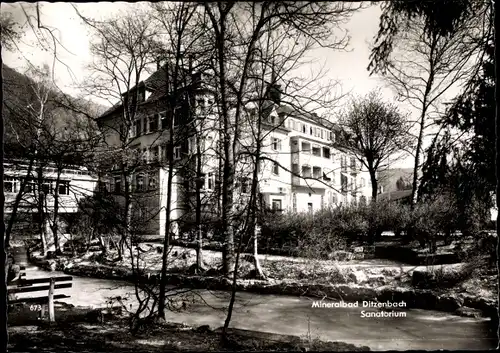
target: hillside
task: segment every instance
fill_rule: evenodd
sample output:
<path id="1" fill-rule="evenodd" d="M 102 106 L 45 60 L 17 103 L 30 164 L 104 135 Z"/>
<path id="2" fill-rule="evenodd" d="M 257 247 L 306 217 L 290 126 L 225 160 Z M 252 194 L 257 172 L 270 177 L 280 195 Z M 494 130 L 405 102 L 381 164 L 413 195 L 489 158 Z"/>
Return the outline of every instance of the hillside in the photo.
<path id="1" fill-rule="evenodd" d="M 2 104 L 2 113 L 5 131 L 4 137 L 6 158 L 25 158 L 28 150 L 32 147 L 37 139 L 46 142 L 41 144 L 47 146 L 55 141 L 68 141 L 77 137 L 83 138 L 96 135 L 97 129 L 94 119 L 104 108 L 90 101 L 73 97 L 57 90 L 57 87 L 51 87 L 51 81 L 37 82 L 28 76 L 2 64 L 2 89 L 3 93 Z"/>

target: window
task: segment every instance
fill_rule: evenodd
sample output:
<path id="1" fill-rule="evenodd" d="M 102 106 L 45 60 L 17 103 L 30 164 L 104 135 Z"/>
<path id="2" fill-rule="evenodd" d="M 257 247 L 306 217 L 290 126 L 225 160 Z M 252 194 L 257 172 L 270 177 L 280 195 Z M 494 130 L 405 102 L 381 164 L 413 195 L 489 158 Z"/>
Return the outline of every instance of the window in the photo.
<path id="1" fill-rule="evenodd" d="M 153 132 L 157 130 L 158 130 L 158 114 L 154 114 L 154 115 L 149 116 L 149 132 Z"/>
<path id="2" fill-rule="evenodd" d="M 302 166 L 302 177 L 310 178 L 311 176 L 311 168 L 308 166 Z"/>
<path id="3" fill-rule="evenodd" d="M 157 186 L 157 180 L 156 175 L 152 174 L 150 174 L 148 180 L 148 189 L 151 190 L 156 190 Z"/>
<path id="4" fill-rule="evenodd" d="M 207 109 L 205 104 L 205 100 L 202 98 L 201 98 L 196 101 L 196 104 L 198 108 L 198 114 L 202 114 L 203 115 L 207 113 Z"/>
<path id="5" fill-rule="evenodd" d="M 138 102 L 144 102 L 145 98 L 145 89 L 139 89 L 138 94 Z"/>
<path id="6" fill-rule="evenodd" d="M 331 178 L 327 176 L 327 174 L 323 172 L 323 180 L 326 181 L 331 181 Z"/>
<path id="7" fill-rule="evenodd" d="M 318 147 L 313 147 L 312 150 L 312 154 L 315 156 L 321 157 L 321 149 Z"/>
<path id="8" fill-rule="evenodd" d="M 272 210 L 274 211 L 281 212 L 282 210 L 282 200 L 278 199 L 273 199 L 272 202 Z"/>
<path id="9" fill-rule="evenodd" d="M 213 190 L 214 188 L 215 181 L 214 178 L 214 174 L 215 173 L 212 172 L 208 173 L 207 188 L 209 190 Z"/>
<path id="10" fill-rule="evenodd" d="M 348 188 L 348 180 L 346 176 L 342 174 L 341 175 L 341 190 L 343 193 L 347 192 Z"/>
<path id="11" fill-rule="evenodd" d="M 148 163 L 149 159 L 149 150 L 147 148 L 143 148 L 142 151 L 142 159 L 143 163 Z"/>
<path id="12" fill-rule="evenodd" d="M 317 128 L 316 126 L 315 131 L 315 137 L 320 137 L 320 128 Z"/>
<path id="13" fill-rule="evenodd" d="M 175 115 L 174 116 L 174 127 L 180 125 L 181 117 L 180 111 L 176 111 Z"/>
<path id="14" fill-rule="evenodd" d="M 323 157 L 327 159 L 330 159 L 330 148 L 327 147 L 323 147 Z"/>
<path id="15" fill-rule="evenodd" d="M 306 133 L 306 125 L 304 124 L 302 124 L 302 132 L 305 133 Z"/>
<path id="16" fill-rule="evenodd" d="M 143 191 L 144 191 L 144 176 L 142 174 L 138 174 L 136 177 L 136 191 L 140 192 Z"/>
<path id="17" fill-rule="evenodd" d="M 278 175 L 279 175 L 279 167 L 278 163 L 274 162 L 273 164 L 273 168 L 272 170 L 273 174 Z"/>
<path id="18" fill-rule="evenodd" d="M 322 175 L 321 170 L 321 168 L 319 167 L 313 167 L 313 178 L 318 179 L 320 179 Z"/>
<path id="19" fill-rule="evenodd" d="M 347 168 L 347 158 L 345 156 L 341 156 L 341 168 L 342 170 L 346 170 Z"/>
<path id="20" fill-rule="evenodd" d="M 141 120 L 139 119 L 135 119 L 134 124 L 134 129 L 135 135 L 136 137 L 140 136 L 141 132 Z"/>
<path id="21" fill-rule="evenodd" d="M 114 178 L 114 192 L 117 193 L 121 193 L 121 177 L 119 176 Z"/>
<path id="22" fill-rule="evenodd" d="M 167 129 L 168 127 L 168 121 L 166 112 L 161 112 L 160 114 L 159 112 L 159 117 L 161 124 L 161 129 Z"/>
<path id="23" fill-rule="evenodd" d="M 13 192 L 17 192 L 17 189 L 15 179 L 10 177 L 5 177 L 4 180 L 4 192 L 13 193 Z"/>
<path id="24" fill-rule="evenodd" d="M 52 193 L 52 183 L 49 181 L 44 181 L 42 184 L 42 192 L 47 195 Z"/>
<path id="25" fill-rule="evenodd" d="M 351 170 L 356 170 L 356 159 L 355 157 L 351 157 L 350 160 L 350 166 Z"/>
<path id="26" fill-rule="evenodd" d="M 59 195 L 68 195 L 69 193 L 69 182 L 65 181 L 60 181 L 58 188 L 58 191 Z"/>
<path id="27" fill-rule="evenodd" d="M 24 189 L 24 193 L 31 193 L 35 191 L 35 184 L 31 181 L 29 181 L 25 184 Z"/>
<path id="28" fill-rule="evenodd" d="M 297 212 L 297 197 L 296 193 L 293 193 L 292 198 L 292 209 L 294 213 Z"/>
<path id="29" fill-rule="evenodd" d="M 324 131 L 325 130 L 321 129 L 321 137 L 323 140 L 324 136 Z"/>
<path id="30" fill-rule="evenodd" d="M 195 138 L 189 138 L 187 141 L 188 147 L 188 151 L 191 155 L 192 154 L 196 153 L 196 143 Z"/>
<path id="31" fill-rule="evenodd" d="M 245 194 L 250 192 L 250 179 L 248 178 L 242 178 L 241 181 L 241 191 L 244 195 Z"/>
<path id="32" fill-rule="evenodd" d="M 273 138 L 272 141 L 272 149 L 276 151 L 281 150 L 281 140 L 277 138 Z"/>
<path id="33" fill-rule="evenodd" d="M 338 199 L 337 194 L 333 193 L 332 192 L 331 199 L 331 203 L 336 205 L 338 203 Z"/>
<path id="34" fill-rule="evenodd" d="M 298 122 L 294 122 L 294 130 L 299 131 L 300 131 L 300 123 Z"/>
<path id="35" fill-rule="evenodd" d="M 147 131 L 147 119 L 148 118 L 145 117 L 141 118 L 142 122 L 142 134 L 146 134 L 147 133 L 146 129 Z"/>
<path id="36" fill-rule="evenodd" d="M 166 145 L 162 145 L 160 148 L 161 158 L 162 161 L 167 161 L 168 157 L 167 152 L 167 147 Z"/>
<path id="37" fill-rule="evenodd" d="M 181 158 L 181 148 L 180 146 L 176 146 L 175 148 L 174 146 L 174 160 L 180 160 Z"/>
<path id="38" fill-rule="evenodd" d="M 329 134 L 329 139 L 330 141 L 334 141 L 334 136 L 333 132 L 330 131 Z"/>
<path id="39" fill-rule="evenodd" d="M 150 152 L 149 152 L 151 159 L 152 162 L 155 162 L 160 160 L 159 157 L 159 147 L 157 146 L 153 146 L 155 147 L 150 147 Z"/>
<path id="40" fill-rule="evenodd" d="M 311 151 L 311 146 L 310 144 L 306 142 L 302 142 L 302 152 L 306 153 L 310 153 Z"/>
<path id="41" fill-rule="evenodd" d="M 313 213 L 313 205 L 312 203 L 308 203 L 308 211 L 309 213 Z"/>

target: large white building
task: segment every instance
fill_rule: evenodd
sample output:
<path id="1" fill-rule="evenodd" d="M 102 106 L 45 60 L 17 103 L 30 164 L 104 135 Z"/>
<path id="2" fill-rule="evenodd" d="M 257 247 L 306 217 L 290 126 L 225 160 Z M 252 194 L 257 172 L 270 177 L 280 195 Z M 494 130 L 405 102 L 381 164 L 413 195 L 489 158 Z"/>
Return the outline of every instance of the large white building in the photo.
<path id="1" fill-rule="evenodd" d="M 258 186 L 261 199 L 268 208 L 281 212 L 314 212 L 322 208 L 367 201 L 371 191 L 368 174 L 355 159 L 333 148 L 335 136 L 332 124 L 315 115 L 302 113 L 280 103 L 279 96 L 270 98 L 265 104 L 265 109 L 258 110 L 254 105 L 246 107 L 241 123 L 240 150 L 255 153 L 255 130 L 251 127 L 257 120 L 262 122 L 261 140 L 262 144 Z M 128 93 L 139 96 L 138 111 L 134 122 L 126 122 L 121 105 L 116 105 L 99 118 L 98 122 L 109 146 L 127 146 L 143 164 L 134 168 L 129 178 L 136 208 L 135 217 L 143 217 L 144 225 L 140 230 L 143 234 L 156 235 L 165 235 L 167 180 L 166 158 L 168 129 L 172 116 L 167 110 L 165 87 L 169 75 L 165 65 Z M 180 220 L 193 211 L 195 190 L 201 190 L 205 213 L 220 215 L 221 196 L 220 189 L 222 177 L 220 122 L 218 116 L 213 93 L 201 74 L 195 75 L 187 88 L 186 106 L 181 105 L 179 109 L 185 115 L 175 115 L 174 177 L 172 185 L 171 219 Z M 236 165 L 235 186 L 234 192 L 236 205 L 244 203 L 249 193 L 253 164 L 249 162 L 251 158 L 241 157 Z M 123 193 L 126 175 L 117 168 L 109 174 L 109 190 L 118 195 Z M 201 160 L 202 169 L 200 177 L 195 173 L 198 155 Z M 264 112 L 256 117 L 256 111 Z"/>

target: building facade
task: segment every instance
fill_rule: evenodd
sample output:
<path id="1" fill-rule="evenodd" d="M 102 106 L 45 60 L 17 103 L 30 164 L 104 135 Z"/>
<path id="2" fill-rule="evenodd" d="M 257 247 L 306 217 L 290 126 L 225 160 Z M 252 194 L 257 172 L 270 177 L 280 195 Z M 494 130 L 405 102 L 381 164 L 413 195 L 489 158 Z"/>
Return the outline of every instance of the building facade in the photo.
<path id="1" fill-rule="evenodd" d="M 4 165 L 4 189 L 5 201 L 4 212 L 7 220 L 11 217 L 16 198 L 21 197 L 17 209 L 15 226 L 12 239 L 24 239 L 34 237 L 38 232 L 38 226 L 40 218 L 40 202 L 44 214 L 43 221 L 43 227 L 48 243 L 48 249 L 53 250 L 54 243 L 51 239 L 52 230 L 50 224 L 53 220 L 55 197 L 57 192 L 58 207 L 58 221 L 61 234 L 61 245 L 67 240 L 64 236 L 66 224 L 64 219 L 67 214 L 75 214 L 78 210 L 78 202 L 82 199 L 93 195 L 97 186 L 98 178 L 83 167 L 67 167 L 61 170 L 59 177 L 57 168 L 49 165 L 42 167 L 42 182 L 39 188 L 38 173 L 39 169 L 35 164 L 28 176 L 28 163 L 24 161 L 5 161 Z M 21 185 L 28 178 L 22 191 Z"/>
<path id="2" fill-rule="evenodd" d="M 161 68 L 137 87 L 139 99 L 137 113 L 127 132 L 122 126 L 128 124 L 118 105 L 101 116 L 98 122 L 109 146 L 126 146 L 127 150 L 135 151 L 136 164 L 131 173 L 123 173 L 116 167 L 108 176 L 109 190 L 117 194 L 123 193 L 126 177 L 136 204 L 146 205 L 139 213 L 148 215 L 143 220 L 142 233 L 163 236 L 165 232 L 168 177 L 167 154 L 170 125 L 174 118 L 173 157 L 173 176 L 171 188 L 170 219 L 179 220 L 194 212 L 197 197 L 202 200 L 204 213 L 217 217 L 221 210 L 222 152 L 221 135 L 214 94 L 201 75 L 195 75 L 187 90 L 186 107 L 180 106 L 181 115 L 171 114 L 166 109 L 166 90 L 162 88 L 168 80 L 168 70 Z M 371 191 L 368 173 L 360 165 L 353 156 L 349 156 L 333 148 L 335 137 L 332 124 L 314 115 L 299 112 L 281 103 L 277 98 L 267 100 L 265 110 L 247 107 L 240 122 L 241 134 L 239 141 L 240 149 L 250 154 L 255 153 L 256 138 L 260 141 L 260 156 L 258 164 L 258 192 L 266 208 L 281 212 L 314 212 L 323 208 L 366 202 Z M 254 164 L 251 158 L 242 156 L 236 164 L 234 196 L 236 206 L 244 206 L 250 192 Z M 255 138 L 255 122 L 261 123 L 261 136 Z M 256 111 L 265 111 L 256 117 Z"/>

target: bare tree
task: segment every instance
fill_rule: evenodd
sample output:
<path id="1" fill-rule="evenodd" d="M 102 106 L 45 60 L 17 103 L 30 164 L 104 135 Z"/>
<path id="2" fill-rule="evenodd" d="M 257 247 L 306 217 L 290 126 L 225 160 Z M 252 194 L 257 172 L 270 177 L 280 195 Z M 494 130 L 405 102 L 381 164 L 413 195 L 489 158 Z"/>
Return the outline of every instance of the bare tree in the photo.
<path id="1" fill-rule="evenodd" d="M 372 200 L 376 202 L 378 191 L 378 172 L 387 168 L 390 158 L 401 156 L 401 152 L 412 146 L 412 140 L 409 134 L 409 125 L 407 117 L 393 104 L 385 103 L 377 92 L 373 91 L 365 97 L 353 99 L 346 113 L 341 116 L 339 120 L 340 130 L 338 134 L 338 138 L 335 142 L 336 147 L 355 156 L 359 162 L 367 168 L 371 179 L 372 195 Z"/>
<path id="2" fill-rule="evenodd" d="M 144 100 L 144 93 L 139 87 L 147 68 L 154 60 L 153 50 L 157 48 L 154 39 L 156 33 L 152 27 L 152 19 L 145 12 L 142 17 L 129 13 L 105 22 L 98 22 L 83 16 L 75 9 L 82 20 L 95 31 L 96 39 L 91 45 L 91 51 L 95 60 L 89 67 L 92 74 L 83 86 L 91 96 L 110 101 L 114 106 L 100 118 L 99 122 L 102 132 L 109 138 L 105 142 L 110 148 L 102 153 L 108 153 L 107 159 L 109 163 L 109 152 L 116 155 L 115 171 L 120 173 L 120 177 L 123 182 L 123 192 L 124 212 L 123 219 L 125 223 L 130 223 L 132 215 L 133 201 L 132 185 L 134 172 L 142 163 L 141 152 L 134 147 L 134 124 L 138 115 L 139 106 Z M 131 237 L 127 224 L 124 225 L 119 244 L 119 258 L 130 245 Z"/>
<path id="3" fill-rule="evenodd" d="M 205 3 L 205 12 L 209 18 L 211 42 L 214 48 L 214 70 L 216 79 L 217 103 L 220 108 L 223 168 L 222 175 L 222 224 L 224 236 L 223 263 L 223 272 L 227 275 L 232 273 L 233 289 L 236 282 L 240 250 L 234 256 L 234 241 L 237 225 L 242 222 L 237 218 L 238 212 L 235 208 L 235 181 L 236 173 L 241 157 L 242 129 L 249 93 L 257 87 L 252 84 L 252 66 L 260 61 L 258 43 L 264 34 L 283 31 L 281 39 L 296 38 L 296 42 L 299 47 L 312 40 L 316 46 L 321 46 L 335 49 L 344 48 L 347 42 L 347 37 L 335 38 L 333 34 L 334 29 L 354 11 L 358 8 L 344 3 L 303 2 L 299 3 L 279 2 L 244 3 L 218 3 Z M 255 229 L 248 229 L 255 226 L 254 220 L 257 201 L 255 175 L 255 168 L 253 174 L 253 193 L 249 211 L 254 205 L 254 210 L 246 213 L 246 218 L 241 229 L 248 234 L 256 234 Z M 223 331 L 223 340 L 230 321 L 235 298 L 233 291 Z M 296 105 L 301 105 L 301 100 L 296 96 L 289 99 Z M 252 156 L 256 168 L 263 157 Z M 288 57 L 289 62 L 300 59 L 300 55 L 296 57 Z M 243 237 L 240 235 L 238 247 L 240 249 Z M 266 56 L 268 63 L 270 58 Z"/>
<path id="4" fill-rule="evenodd" d="M 234 196 L 235 168 L 237 161 L 239 148 L 238 143 L 240 136 L 239 126 L 244 105 L 243 97 L 248 90 L 249 69 L 254 61 L 256 44 L 270 22 L 273 21 L 271 31 L 283 24 L 288 24 L 297 35 L 297 38 L 316 38 L 316 43 L 324 46 L 339 47 L 339 42 L 335 40 L 328 44 L 321 39 L 331 35 L 331 30 L 350 14 L 353 10 L 350 5 L 338 3 L 324 3 L 308 2 L 293 4 L 286 2 L 266 2 L 250 4 L 243 3 L 238 4 L 220 3 L 205 3 L 205 12 L 209 19 L 209 31 L 214 49 L 214 70 L 217 82 L 218 99 L 217 103 L 220 108 L 223 157 L 222 196 L 222 226 L 224 231 L 223 272 L 229 275 L 232 271 L 234 260 L 234 228 L 231 223 L 234 204 Z"/>
<path id="5" fill-rule="evenodd" d="M 378 65 L 373 68 L 373 72 L 381 72 L 398 94 L 400 100 L 408 103 L 416 110 L 418 117 L 414 122 L 416 130 L 416 141 L 414 170 L 412 188 L 412 204 L 418 199 L 417 193 L 419 180 L 418 176 L 421 165 L 421 155 L 423 151 L 423 141 L 430 129 L 443 112 L 443 105 L 446 93 L 466 82 L 476 73 L 477 67 L 474 62 L 481 59 L 481 41 L 477 40 L 479 33 L 490 29 L 485 25 L 483 16 L 471 17 L 459 22 L 447 31 L 432 31 L 428 29 L 426 19 L 423 15 L 415 15 L 402 22 L 402 27 L 393 36 L 391 42 L 391 50 L 384 61 L 385 65 Z"/>
<path id="6" fill-rule="evenodd" d="M 170 117 L 168 121 L 167 154 L 166 158 L 167 180 L 165 232 L 158 304 L 158 316 L 164 320 L 166 304 L 165 300 L 166 292 L 167 260 L 170 236 L 173 232 L 172 226 L 174 221 L 171 217 L 172 209 L 172 193 L 175 174 L 179 174 L 181 168 L 174 153 L 174 149 L 186 144 L 186 140 L 194 118 L 193 113 L 194 102 L 196 98 L 194 92 L 196 84 L 193 80 L 193 71 L 192 62 L 201 28 L 193 26 L 193 19 L 197 12 L 197 4 L 189 3 L 179 4 L 157 4 L 153 6 L 155 17 L 159 24 L 159 32 L 162 40 L 156 53 L 161 58 L 165 60 L 165 69 L 166 73 L 164 82 L 165 88 L 165 108 Z"/>

